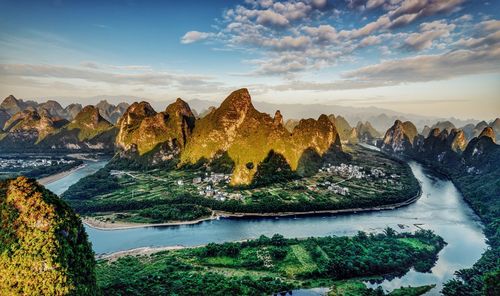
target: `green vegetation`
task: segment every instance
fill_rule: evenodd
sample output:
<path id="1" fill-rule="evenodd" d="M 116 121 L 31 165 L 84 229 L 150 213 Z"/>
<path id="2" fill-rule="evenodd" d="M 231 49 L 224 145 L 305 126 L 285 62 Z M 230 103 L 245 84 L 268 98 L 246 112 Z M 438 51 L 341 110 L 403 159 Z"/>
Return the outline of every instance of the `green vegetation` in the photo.
<path id="1" fill-rule="evenodd" d="M 373 289 L 368 288 L 361 281 L 349 280 L 347 281 L 341 281 L 337 283 L 333 286 L 331 290 L 328 294 L 328 296 L 377 296 L 386 295 L 381 288 Z M 435 285 L 425 285 L 427 286 L 413 287 L 402 287 L 394 290 L 387 294 L 391 296 L 415 296 L 422 295 L 429 291 L 435 287 Z"/>
<path id="2" fill-rule="evenodd" d="M 469 269 L 460 270 L 456 272 L 457 278 L 446 283 L 442 292 L 445 295 L 500 295 L 500 200 L 499 196 L 500 188 L 500 169 L 497 168 L 493 170 L 482 174 L 451 174 L 451 178 L 457 187 L 462 193 L 465 199 L 474 210 L 478 214 L 485 225 L 485 231 L 490 247 L 483 255 L 481 259 L 475 263 L 473 267 Z"/>
<path id="3" fill-rule="evenodd" d="M 364 286 L 360 277 L 380 276 L 388 274 L 401 274 L 407 272 L 411 267 L 423 271 L 429 270 L 435 262 L 437 254 L 445 244 L 441 238 L 428 231 L 420 231 L 414 234 L 396 234 L 392 231 L 387 231 L 388 234 L 372 234 L 360 233 L 353 237 L 328 237 L 301 239 L 286 239 L 279 235 L 275 235 L 271 238 L 262 236 L 258 239 L 239 243 L 209 244 L 203 247 L 160 252 L 147 256 L 128 256 L 110 260 L 98 261 L 97 272 L 98 285 L 105 295 L 158 295 L 163 294 L 178 295 L 264 295 L 299 288 L 332 287 L 333 295 L 384 295 L 383 291 L 369 289 Z M 394 291 L 392 295 L 419 295 L 433 287 L 427 286 Z M 424 248 L 415 248 L 401 239 L 418 240 Z M 338 294 L 339 291 L 363 291 L 363 294 Z M 426 264 L 416 265 L 419 261 Z"/>
<path id="4" fill-rule="evenodd" d="M 158 223 L 162 222 L 191 220 L 209 216 L 212 211 L 252 213 L 298 212 L 373 207 L 406 201 L 419 193 L 419 185 L 408 165 L 400 161 L 389 158 L 381 153 L 354 146 L 351 164 L 361 166 L 367 171 L 373 168 L 379 168 L 385 171 L 389 177 L 383 178 L 349 178 L 322 171 L 308 177 L 289 179 L 291 170 L 282 170 L 273 174 L 273 183 L 269 184 L 259 173 L 255 174 L 262 186 L 252 187 L 233 187 L 228 184 L 226 179 L 195 183 L 193 179 L 210 177 L 211 172 L 205 170 L 204 166 L 173 170 L 155 169 L 144 171 L 132 171 L 113 163 L 95 174 L 84 178 L 69 188 L 62 196 L 82 215 L 100 216 L 107 221 L 120 220 L 131 222 Z M 274 171 L 282 162 L 282 158 L 277 154 L 271 154 L 265 163 L 258 165 L 258 172 Z M 327 182 L 334 184 L 338 183 L 349 190 L 349 196 L 336 193 L 326 187 Z M 219 163 L 222 170 L 230 165 L 223 154 Z M 208 185 L 212 188 L 213 194 L 208 196 L 204 191 Z M 216 192 L 224 193 L 224 199 L 215 197 Z M 391 179 L 390 174 L 398 174 L 398 179 Z M 177 210 L 181 208 L 186 212 L 182 214 Z M 393 182 L 390 187 L 387 181 Z"/>
<path id="5" fill-rule="evenodd" d="M 472 268 L 456 271 L 456 278 L 445 284 L 442 291 L 443 295 L 500 295 L 500 194 L 500 146 L 495 144 L 490 137 L 479 137 L 470 141 L 464 153 L 455 155 L 448 155 L 448 161 L 438 162 L 434 160 L 437 158 L 424 154 L 415 154 L 415 158 L 449 177 L 462 194 L 464 198 L 474 211 L 478 214 L 485 226 L 484 232 L 488 240 L 489 247 L 482 257 Z"/>
<path id="6" fill-rule="evenodd" d="M 94 271 L 95 265 L 94 255 L 83 226 L 80 220 L 66 203 L 31 179 L 20 177 L 14 180 L 9 180 L 0 183 L 0 295 L 95 295 L 97 291 L 96 280 Z"/>

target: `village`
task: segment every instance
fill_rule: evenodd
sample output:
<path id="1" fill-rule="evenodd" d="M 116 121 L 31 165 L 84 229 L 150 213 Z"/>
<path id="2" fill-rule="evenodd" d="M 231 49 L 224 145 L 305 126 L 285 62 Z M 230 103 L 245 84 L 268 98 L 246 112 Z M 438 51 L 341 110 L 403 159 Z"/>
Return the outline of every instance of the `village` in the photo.
<path id="1" fill-rule="evenodd" d="M 393 185 L 398 183 L 394 180 L 400 177 L 396 174 L 392 174 L 389 176 L 380 168 L 372 168 L 368 170 L 360 166 L 356 165 L 342 163 L 337 166 L 328 163 L 318 170 L 318 173 L 328 176 L 329 175 L 338 176 L 344 179 L 335 183 L 327 180 L 316 185 L 337 194 L 345 196 L 350 196 L 349 188 L 339 185 L 347 181 L 352 179 L 363 180 L 380 181 L 385 184 L 389 184 Z"/>
<path id="2" fill-rule="evenodd" d="M 62 159 L 38 158 L 2 158 L 0 161 L 0 169 L 8 170 L 15 169 L 24 169 L 40 167 L 45 167 L 54 165 L 65 164 L 73 163 L 75 160 L 60 158 Z"/>
<path id="3" fill-rule="evenodd" d="M 345 196 L 352 196 L 353 183 L 348 181 L 368 181 L 364 183 L 368 186 L 374 182 L 385 185 L 398 185 L 400 176 L 396 174 L 390 174 L 380 167 L 373 167 L 369 168 L 353 164 L 342 163 L 337 166 L 326 162 L 317 172 L 315 176 L 297 179 L 292 182 L 294 186 L 302 186 L 307 191 Z M 196 193 L 200 196 L 222 202 L 230 200 L 243 201 L 248 194 L 253 194 L 254 190 L 234 190 L 229 187 L 231 180 L 231 174 L 209 171 L 185 174 L 185 172 L 181 173 L 169 174 L 162 175 L 142 174 L 138 172 L 132 172 L 111 170 L 110 174 L 116 176 L 128 175 L 134 179 L 158 181 L 172 184 L 182 191 L 187 191 L 192 193 Z M 259 191 L 279 192 L 286 189 L 288 185 L 282 184 L 277 187 L 272 185 L 267 190 L 259 189 Z"/>
<path id="4" fill-rule="evenodd" d="M 243 196 L 239 193 L 233 193 L 225 192 L 217 186 L 223 187 L 230 183 L 232 175 L 228 174 L 209 172 L 205 172 L 203 177 L 196 177 L 192 179 L 192 184 L 196 186 L 198 190 L 198 194 L 205 197 L 209 198 L 213 198 L 219 201 L 225 201 L 229 199 L 242 200 Z M 182 180 L 178 180 L 177 183 L 178 185 L 182 185 Z"/>

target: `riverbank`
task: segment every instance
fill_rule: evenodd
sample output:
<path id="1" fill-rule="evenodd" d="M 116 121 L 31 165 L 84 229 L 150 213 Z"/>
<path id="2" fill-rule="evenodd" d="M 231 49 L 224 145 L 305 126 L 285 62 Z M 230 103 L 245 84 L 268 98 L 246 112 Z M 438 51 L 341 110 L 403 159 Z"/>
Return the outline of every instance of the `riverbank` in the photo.
<path id="1" fill-rule="evenodd" d="M 117 230 L 121 230 L 138 228 L 151 227 L 169 226 L 192 225 L 197 224 L 206 221 L 214 220 L 219 218 L 219 216 L 213 214 L 209 217 L 203 218 L 190 221 L 179 221 L 160 223 L 136 223 L 121 221 L 113 222 L 115 223 L 101 221 L 95 218 L 91 217 L 82 217 L 82 222 L 86 225 L 92 228 L 100 230 L 110 230 L 108 231 Z"/>
<path id="2" fill-rule="evenodd" d="M 366 208 L 356 208 L 332 210 L 309 211 L 301 212 L 287 212 L 265 213 L 236 213 L 220 211 L 213 211 L 213 213 L 210 217 L 189 221 L 180 221 L 161 223 L 135 223 L 119 221 L 114 223 L 101 221 L 91 217 L 82 217 L 83 223 L 92 228 L 100 230 L 118 230 L 151 227 L 161 227 L 187 225 L 192 225 L 221 218 L 256 218 L 261 217 L 272 218 L 300 216 L 311 216 L 329 214 L 333 215 L 338 214 L 347 214 L 363 212 L 374 212 L 379 211 L 392 210 L 406 206 L 416 202 L 422 195 L 422 190 L 420 186 L 418 193 L 413 197 L 405 201 L 398 203 Z"/>
<path id="3" fill-rule="evenodd" d="M 86 164 L 81 164 L 81 165 L 74 167 L 69 170 L 68 170 L 61 172 L 45 177 L 41 178 L 37 180 L 39 184 L 44 185 L 44 186 L 56 181 L 57 181 L 77 171 L 86 167 Z"/>
<path id="4" fill-rule="evenodd" d="M 108 254 L 97 254 L 95 259 L 104 259 L 112 262 L 117 259 L 122 257 L 129 256 L 142 256 L 149 255 L 163 251 L 180 250 L 186 248 L 194 248 L 202 246 L 188 247 L 177 245 L 178 246 L 155 247 L 144 247 L 138 248 L 122 251 L 115 252 Z"/>

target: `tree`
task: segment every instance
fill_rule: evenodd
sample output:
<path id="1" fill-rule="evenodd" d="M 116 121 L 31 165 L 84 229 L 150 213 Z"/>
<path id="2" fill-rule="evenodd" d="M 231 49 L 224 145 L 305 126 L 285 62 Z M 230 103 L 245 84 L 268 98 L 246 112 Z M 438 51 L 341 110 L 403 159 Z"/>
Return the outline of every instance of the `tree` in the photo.
<path id="1" fill-rule="evenodd" d="M 23 177 L 0 183 L 0 295 L 95 295 L 97 292 L 94 255 L 83 226 L 80 220 L 68 205 L 58 197 L 41 186 L 34 180 Z"/>

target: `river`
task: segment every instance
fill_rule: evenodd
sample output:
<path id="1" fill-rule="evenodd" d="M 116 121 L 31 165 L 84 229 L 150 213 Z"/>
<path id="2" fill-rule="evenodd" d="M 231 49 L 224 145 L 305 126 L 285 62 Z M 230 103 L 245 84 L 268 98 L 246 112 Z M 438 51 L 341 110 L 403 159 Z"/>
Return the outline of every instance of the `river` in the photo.
<path id="1" fill-rule="evenodd" d="M 271 236 L 277 232 L 287 237 L 299 237 L 340 235 L 352 235 L 361 230 L 368 232 L 380 232 L 388 226 L 398 231 L 413 231 L 420 228 L 433 230 L 448 243 L 440 253 L 438 261 L 429 273 L 422 273 L 411 270 L 402 277 L 384 281 L 378 284 L 365 283 L 373 288 L 379 285 L 389 291 L 400 286 L 434 284 L 438 285 L 427 295 L 436 295 L 441 289 L 443 283 L 452 278 L 454 271 L 472 266 L 476 262 L 487 247 L 480 220 L 463 200 L 461 195 L 451 181 L 443 179 L 415 162 L 409 162 L 410 167 L 422 186 L 422 198 L 409 206 L 393 210 L 353 214 L 279 218 L 237 219 L 221 219 L 204 222 L 194 225 L 189 225 L 162 227 L 149 227 L 120 230 L 98 230 L 90 227 L 86 228 L 96 254 L 108 253 L 141 247 L 176 246 L 174 245 L 195 246 L 215 242 L 235 241 L 259 237 L 261 235 Z M 106 162 L 94 162 L 64 178 L 45 186 L 58 194 L 87 174 L 91 173 L 103 166 Z M 320 295 L 325 290 L 294 291 L 294 295 Z"/>

